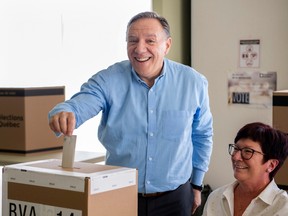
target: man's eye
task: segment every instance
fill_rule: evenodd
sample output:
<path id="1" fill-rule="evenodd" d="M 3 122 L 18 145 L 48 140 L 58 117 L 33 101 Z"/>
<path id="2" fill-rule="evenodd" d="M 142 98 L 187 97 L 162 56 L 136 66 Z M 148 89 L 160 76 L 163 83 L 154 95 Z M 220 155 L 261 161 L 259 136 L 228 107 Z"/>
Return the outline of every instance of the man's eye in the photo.
<path id="1" fill-rule="evenodd" d="M 150 44 L 152 44 L 156 42 L 153 40 L 150 40 L 146 41 Z"/>
<path id="2" fill-rule="evenodd" d="M 136 40 L 128 40 L 129 43 L 136 43 L 138 41 Z"/>
<path id="3" fill-rule="evenodd" d="M 128 42 L 130 43 L 134 43 L 138 42 L 138 39 L 135 37 L 131 37 L 133 36 L 129 37 L 128 38 Z"/>

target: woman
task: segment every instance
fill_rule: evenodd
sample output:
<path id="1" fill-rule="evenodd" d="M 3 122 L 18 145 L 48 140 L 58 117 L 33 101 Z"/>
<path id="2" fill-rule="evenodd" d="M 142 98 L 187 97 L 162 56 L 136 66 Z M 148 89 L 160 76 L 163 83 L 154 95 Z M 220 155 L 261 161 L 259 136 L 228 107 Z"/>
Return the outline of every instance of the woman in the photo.
<path id="1" fill-rule="evenodd" d="M 234 144 L 229 144 L 229 153 L 231 156 L 232 166 L 236 180 L 233 184 L 226 185 L 217 189 L 210 194 L 204 208 L 204 216 L 232 215 L 237 216 L 241 215 L 250 216 L 263 215 L 270 216 L 279 215 L 288 216 L 288 199 L 287 192 L 278 188 L 274 180 L 274 176 L 283 164 L 288 154 L 288 135 L 263 123 L 255 122 L 246 125 L 239 130 L 234 140 Z"/>

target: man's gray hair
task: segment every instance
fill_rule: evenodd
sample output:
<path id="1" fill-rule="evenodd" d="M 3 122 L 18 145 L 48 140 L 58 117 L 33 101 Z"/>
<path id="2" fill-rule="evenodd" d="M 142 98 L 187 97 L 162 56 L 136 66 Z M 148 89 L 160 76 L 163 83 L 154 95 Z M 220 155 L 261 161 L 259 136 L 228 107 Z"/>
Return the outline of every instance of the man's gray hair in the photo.
<path id="1" fill-rule="evenodd" d="M 152 12 L 148 11 L 146 12 L 142 12 L 138 14 L 131 18 L 129 22 L 128 23 L 127 27 L 126 36 L 128 33 L 129 27 L 136 21 L 140 19 L 149 18 L 155 19 L 159 21 L 163 28 L 165 33 L 166 33 L 167 37 L 170 37 L 170 27 L 168 21 L 163 17 L 159 15 L 155 12 Z"/>

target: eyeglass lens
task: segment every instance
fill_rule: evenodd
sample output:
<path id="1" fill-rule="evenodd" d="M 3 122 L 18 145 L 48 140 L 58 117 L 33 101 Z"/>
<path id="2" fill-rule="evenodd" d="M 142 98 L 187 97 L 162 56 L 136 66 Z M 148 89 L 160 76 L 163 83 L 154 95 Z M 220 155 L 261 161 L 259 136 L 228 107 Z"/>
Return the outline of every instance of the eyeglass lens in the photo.
<path id="1" fill-rule="evenodd" d="M 248 148 L 243 148 L 241 149 L 234 145 L 235 144 L 230 144 L 229 147 L 229 153 L 232 157 L 233 156 L 239 151 L 241 151 L 241 154 L 242 158 L 248 160 L 253 156 L 254 152 L 252 149 Z"/>

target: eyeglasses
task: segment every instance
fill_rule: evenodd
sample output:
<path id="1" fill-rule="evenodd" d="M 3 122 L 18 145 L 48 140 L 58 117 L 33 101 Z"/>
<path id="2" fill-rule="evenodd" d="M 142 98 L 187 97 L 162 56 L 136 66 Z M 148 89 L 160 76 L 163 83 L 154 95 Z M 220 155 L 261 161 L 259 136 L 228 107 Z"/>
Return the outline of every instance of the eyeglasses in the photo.
<path id="1" fill-rule="evenodd" d="M 234 144 L 229 144 L 229 146 L 228 151 L 231 156 L 233 156 L 239 151 L 241 151 L 241 156 L 244 160 L 248 160 L 251 159 L 255 152 L 261 154 L 261 155 L 265 155 L 264 153 L 257 151 L 253 149 L 247 147 L 241 148 L 238 147 Z"/>

